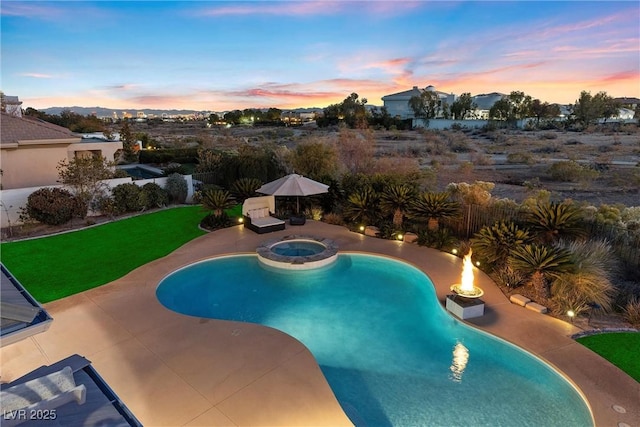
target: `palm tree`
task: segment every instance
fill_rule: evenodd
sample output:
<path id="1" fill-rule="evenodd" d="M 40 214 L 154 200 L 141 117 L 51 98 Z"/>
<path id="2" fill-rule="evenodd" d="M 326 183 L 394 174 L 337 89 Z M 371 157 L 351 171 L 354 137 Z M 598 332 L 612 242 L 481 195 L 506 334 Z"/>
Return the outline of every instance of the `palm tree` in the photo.
<path id="1" fill-rule="evenodd" d="M 350 220 L 355 222 L 370 223 L 375 221 L 379 215 L 378 208 L 379 198 L 377 194 L 369 185 L 351 194 L 348 198 L 344 211 L 344 215 Z"/>
<path id="2" fill-rule="evenodd" d="M 557 203 L 553 202 L 539 203 L 529 215 L 527 222 L 539 241 L 546 243 L 556 242 L 561 238 L 576 238 L 585 236 L 586 230 L 582 227 L 583 217 L 582 213 L 577 206 L 570 202 Z"/>
<path id="3" fill-rule="evenodd" d="M 536 244 L 528 244 L 516 247 L 511 253 L 508 261 L 511 267 L 515 270 L 525 274 L 529 277 L 529 281 L 537 292 L 538 296 L 541 300 L 547 300 L 551 295 L 551 281 L 558 278 L 563 274 L 571 272 L 573 268 L 570 252 L 563 248 L 553 246 L 547 246 Z"/>
<path id="4" fill-rule="evenodd" d="M 473 249 L 473 253 L 483 261 L 483 264 L 492 266 L 493 270 L 499 270 L 506 262 L 511 252 L 516 248 L 533 242 L 528 230 L 519 228 L 515 223 L 501 221 L 491 226 L 484 226 L 471 240 L 471 244 Z"/>
<path id="5" fill-rule="evenodd" d="M 237 180 L 232 184 L 231 189 L 232 194 L 234 195 L 239 202 L 242 202 L 248 198 L 252 197 L 256 194 L 256 190 L 261 187 L 262 183 L 259 179 L 255 178 L 249 178 L 245 177 Z"/>
<path id="6" fill-rule="evenodd" d="M 205 209 L 212 211 L 215 217 L 219 217 L 223 215 L 225 209 L 229 209 L 235 205 L 235 201 L 228 191 L 224 190 L 208 189 L 202 195 L 202 204 Z"/>
<path id="7" fill-rule="evenodd" d="M 393 213 L 393 226 L 399 229 L 402 227 L 403 219 L 406 213 L 412 205 L 415 195 L 414 189 L 410 186 L 406 184 L 393 184 L 384 188 L 380 198 L 380 206 L 385 213 Z"/>
<path id="8" fill-rule="evenodd" d="M 414 218 L 426 218 L 428 221 L 428 229 L 435 232 L 439 227 L 439 220 L 456 217 L 460 212 L 460 204 L 449 199 L 449 194 L 445 192 L 439 193 L 426 192 L 419 195 L 417 199 L 411 204 L 409 211 L 410 216 Z"/>

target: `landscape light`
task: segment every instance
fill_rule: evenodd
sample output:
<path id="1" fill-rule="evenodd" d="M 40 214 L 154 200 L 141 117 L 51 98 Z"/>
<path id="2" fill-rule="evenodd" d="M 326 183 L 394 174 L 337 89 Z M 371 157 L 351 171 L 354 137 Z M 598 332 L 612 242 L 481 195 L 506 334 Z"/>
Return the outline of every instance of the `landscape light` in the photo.
<path id="1" fill-rule="evenodd" d="M 397 236 L 397 240 L 403 240 L 403 236 L 402 234 L 398 234 Z"/>
<path id="2" fill-rule="evenodd" d="M 459 251 L 455 248 L 451 250 L 452 254 L 456 255 L 458 252 Z"/>
<path id="3" fill-rule="evenodd" d="M 243 223 L 243 218 L 241 217 L 238 218 L 238 223 Z"/>
<path id="4" fill-rule="evenodd" d="M 365 231 L 365 227 L 364 225 L 360 225 L 359 228 L 359 229 L 361 232 Z"/>
<path id="5" fill-rule="evenodd" d="M 569 310 L 568 309 L 567 314 L 570 319 L 571 323 L 573 323 L 573 319 L 575 315 L 575 312 L 573 310 Z"/>

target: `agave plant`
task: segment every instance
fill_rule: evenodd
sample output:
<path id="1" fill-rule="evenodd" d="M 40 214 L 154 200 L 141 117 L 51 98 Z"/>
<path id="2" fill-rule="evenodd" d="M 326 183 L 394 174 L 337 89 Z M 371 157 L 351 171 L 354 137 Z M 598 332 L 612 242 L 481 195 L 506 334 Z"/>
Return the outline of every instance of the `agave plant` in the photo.
<path id="1" fill-rule="evenodd" d="M 515 248 L 511 253 L 508 260 L 509 264 L 513 269 L 526 275 L 536 291 L 540 299 L 545 300 L 549 298 L 551 294 L 551 281 L 558 278 L 565 273 L 569 273 L 573 271 L 573 265 L 570 252 L 563 248 L 552 246 L 547 246 L 536 244 L 527 244 Z"/>
<path id="2" fill-rule="evenodd" d="M 233 183 L 231 187 L 231 191 L 237 200 L 241 202 L 252 196 L 256 195 L 256 190 L 261 187 L 262 183 L 259 179 L 255 178 L 249 178 L 245 177 L 237 180 Z"/>
<path id="3" fill-rule="evenodd" d="M 379 215 L 378 209 L 379 197 L 373 190 L 371 187 L 367 186 L 353 193 L 349 196 L 343 213 L 346 218 L 354 222 L 371 223 L 375 221 Z"/>
<path id="4" fill-rule="evenodd" d="M 445 192 L 439 193 L 426 192 L 419 195 L 417 199 L 412 203 L 408 212 L 411 217 L 419 219 L 423 218 L 428 220 L 428 226 L 429 230 L 434 231 L 439 228 L 439 220 L 456 217 L 460 212 L 460 204 L 449 199 L 449 194 Z"/>
<path id="5" fill-rule="evenodd" d="M 403 218 L 409 210 L 413 203 L 415 195 L 414 189 L 410 186 L 406 184 L 393 184 L 385 187 L 380 197 L 380 206 L 385 213 L 389 213 L 393 215 L 393 225 L 398 229 L 402 229 Z"/>
<path id="6" fill-rule="evenodd" d="M 555 242 L 562 238 L 577 238 L 585 236 L 586 230 L 582 227 L 583 217 L 582 213 L 576 205 L 566 202 L 561 203 L 550 202 L 538 204 L 531 212 L 527 221 L 529 226 L 539 240 L 544 243 L 548 243 Z"/>
<path id="7" fill-rule="evenodd" d="M 235 201 L 231 195 L 228 191 L 222 190 L 209 189 L 204 191 L 202 195 L 202 204 L 205 209 L 212 211 L 214 216 L 219 217 L 223 215 L 225 209 L 229 209 L 235 205 Z"/>
<path id="8" fill-rule="evenodd" d="M 471 243 L 474 254 L 482 260 L 484 265 L 490 265 L 495 270 L 500 269 L 506 262 L 511 252 L 516 248 L 526 244 L 532 243 L 532 238 L 528 230 L 519 228 L 515 223 L 501 221 L 491 226 L 485 226 L 471 239 Z"/>

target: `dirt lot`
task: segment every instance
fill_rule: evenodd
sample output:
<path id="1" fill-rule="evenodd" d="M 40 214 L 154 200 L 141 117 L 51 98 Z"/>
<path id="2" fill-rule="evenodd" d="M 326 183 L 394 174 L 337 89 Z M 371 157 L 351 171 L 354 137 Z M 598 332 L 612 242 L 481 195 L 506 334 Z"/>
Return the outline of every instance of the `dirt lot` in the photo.
<path id="1" fill-rule="evenodd" d="M 375 146 L 376 155 L 380 157 L 396 157 L 417 160 L 422 168 L 436 170 L 438 189 L 442 189 L 451 182 L 483 180 L 496 183 L 493 196 L 521 201 L 537 189 L 546 189 L 552 192 L 554 199 L 561 200 L 567 198 L 587 202 L 593 205 L 607 204 L 640 205 L 640 127 L 628 124 L 616 129 L 596 129 L 585 132 L 500 130 L 489 132 L 477 130 L 453 131 L 373 131 L 369 137 Z M 231 148 L 241 143 L 257 144 L 271 142 L 293 148 L 296 144 L 311 139 L 332 143 L 337 140 L 337 130 L 317 129 L 313 125 L 296 128 L 237 127 L 228 129 L 207 128 L 201 123 L 165 123 L 157 125 L 137 124 L 135 131 L 147 133 L 156 144 L 168 146 L 188 146 L 203 144 L 207 146 Z M 554 163 L 573 161 L 582 167 L 566 176 L 551 173 L 550 168 Z"/>

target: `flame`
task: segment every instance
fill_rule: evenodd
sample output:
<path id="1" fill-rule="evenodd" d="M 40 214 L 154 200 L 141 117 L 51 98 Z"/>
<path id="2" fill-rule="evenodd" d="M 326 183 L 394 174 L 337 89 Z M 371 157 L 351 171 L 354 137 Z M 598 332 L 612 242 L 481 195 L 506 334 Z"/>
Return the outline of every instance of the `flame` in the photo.
<path id="1" fill-rule="evenodd" d="M 472 252 L 470 249 L 468 254 L 464 256 L 463 265 L 461 284 L 460 288 L 462 292 L 474 293 L 474 281 L 473 264 L 471 258 Z"/>

